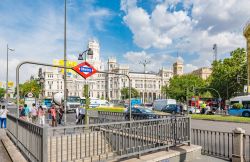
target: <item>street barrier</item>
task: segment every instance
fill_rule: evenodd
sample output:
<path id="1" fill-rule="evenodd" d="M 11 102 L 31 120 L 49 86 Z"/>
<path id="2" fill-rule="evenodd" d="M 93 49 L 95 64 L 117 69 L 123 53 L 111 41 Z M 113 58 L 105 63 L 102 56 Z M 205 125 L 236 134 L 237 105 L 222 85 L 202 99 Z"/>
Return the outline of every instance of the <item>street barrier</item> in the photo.
<path id="1" fill-rule="evenodd" d="M 246 135 L 242 129 L 238 128 L 230 132 L 212 131 L 210 130 L 192 129 L 191 133 L 192 139 L 192 144 L 198 145 L 202 146 L 202 154 L 213 156 L 221 158 L 228 160 L 237 161 L 242 158 L 242 161 L 250 161 L 250 135 Z M 239 129 L 240 131 L 237 130 Z"/>
<path id="2" fill-rule="evenodd" d="M 9 114 L 7 116 L 7 127 L 6 132 L 9 137 L 16 145 L 20 150 L 24 156 L 26 158 L 33 162 L 34 161 L 43 161 L 44 159 L 43 155 L 44 153 L 45 155 L 44 150 L 46 150 L 44 142 L 45 137 L 44 134 L 47 131 L 42 127 L 23 120 L 16 118 L 16 116 Z M 19 133 L 16 133 L 17 129 L 18 129 Z M 17 123 L 18 123 L 18 127 L 17 128 Z"/>
<path id="3" fill-rule="evenodd" d="M 172 146 L 183 144 L 190 144 L 191 140 L 190 117 L 181 117 L 143 120 L 118 122 L 97 124 L 56 127 L 41 127 L 25 121 L 18 119 L 15 116 L 7 115 L 8 120 L 7 135 L 15 142 L 17 146 L 29 161 L 40 161 L 44 162 L 61 161 L 76 161 L 80 160 L 87 161 L 98 161 L 117 160 L 123 158 L 128 158 L 132 156 L 139 156 L 142 154 L 163 149 L 167 150 Z M 18 128 L 20 132 L 17 138 L 16 133 L 16 123 L 18 123 Z"/>

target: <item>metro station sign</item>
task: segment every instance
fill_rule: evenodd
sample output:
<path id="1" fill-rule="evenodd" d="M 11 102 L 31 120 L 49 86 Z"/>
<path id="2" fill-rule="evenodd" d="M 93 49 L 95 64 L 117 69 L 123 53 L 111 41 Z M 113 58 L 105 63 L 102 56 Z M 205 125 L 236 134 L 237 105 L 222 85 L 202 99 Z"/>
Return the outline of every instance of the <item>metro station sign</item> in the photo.
<path id="1" fill-rule="evenodd" d="M 72 70 L 73 70 L 83 77 L 84 78 L 86 79 L 87 78 L 91 76 L 97 72 L 97 70 L 91 65 L 87 62 L 83 62 L 72 68 Z"/>

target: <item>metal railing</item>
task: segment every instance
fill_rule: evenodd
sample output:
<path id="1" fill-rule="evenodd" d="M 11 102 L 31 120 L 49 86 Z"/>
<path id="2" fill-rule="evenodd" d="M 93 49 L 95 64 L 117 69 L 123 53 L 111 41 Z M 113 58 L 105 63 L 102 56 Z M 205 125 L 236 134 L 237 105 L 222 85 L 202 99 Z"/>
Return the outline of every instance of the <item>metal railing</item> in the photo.
<path id="1" fill-rule="evenodd" d="M 232 158 L 233 146 L 233 133 L 229 132 L 212 131 L 208 130 L 192 129 L 192 134 L 191 132 L 192 138 L 192 144 L 198 145 L 202 146 L 202 154 L 210 155 L 226 159 L 230 159 Z"/>
<path id="2" fill-rule="evenodd" d="M 44 143 L 44 132 L 45 134 L 43 127 L 39 126 L 23 120 L 17 118 L 13 115 L 8 114 L 7 117 L 7 127 L 6 131 L 9 138 L 13 141 L 23 154 L 26 158 L 33 162 L 38 161 L 43 161 L 44 159 L 43 155 L 44 153 L 45 147 L 46 147 Z M 17 129 L 18 129 L 19 133 L 17 133 Z M 17 128 L 17 123 L 18 123 L 18 127 Z"/>
<path id="3" fill-rule="evenodd" d="M 161 149 L 167 149 L 171 146 L 186 143 L 190 143 L 190 118 L 186 117 L 180 117 L 173 119 L 157 119 L 147 120 L 118 122 L 101 124 L 95 124 L 87 126 L 83 125 L 82 126 L 60 127 L 49 128 L 48 138 L 48 161 L 72 161 L 79 160 L 102 161 L 114 159 L 118 159 L 135 155 L 139 155 L 145 153 Z"/>
<path id="4" fill-rule="evenodd" d="M 50 161 L 74 161 L 78 160 L 89 161 L 103 161 L 123 158 L 133 156 L 139 156 L 144 153 L 161 149 L 167 149 L 172 146 L 186 143 L 190 145 L 191 141 L 190 117 L 185 117 L 167 118 L 157 119 L 130 121 L 108 123 L 59 127 L 40 127 L 31 123 L 18 119 L 15 116 L 7 115 L 8 121 L 7 133 L 14 142 L 29 161 L 41 161 L 45 162 Z M 16 126 L 17 122 L 19 131 L 18 138 L 16 132 Z"/>

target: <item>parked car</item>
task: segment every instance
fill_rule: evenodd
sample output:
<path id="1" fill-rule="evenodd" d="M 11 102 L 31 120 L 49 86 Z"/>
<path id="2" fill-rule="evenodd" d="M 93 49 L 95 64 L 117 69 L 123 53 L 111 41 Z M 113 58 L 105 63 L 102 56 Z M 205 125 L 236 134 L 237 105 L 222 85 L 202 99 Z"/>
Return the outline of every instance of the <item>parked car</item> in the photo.
<path id="1" fill-rule="evenodd" d="M 131 114 L 133 119 L 152 119 L 156 118 L 156 114 L 151 110 L 146 108 L 139 107 L 137 108 L 132 108 L 131 110 Z M 129 108 L 127 111 L 126 118 L 129 119 Z"/>
<path id="2" fill-rule="evenodd" d="M 153 103 L 144 103 L 146 104 L 142 104 L 139 106 L 152 110 L 153 108 Z"/>
<path id="3" fill-rule="evenodd" d="M 171 113 L 172 114 L 176 114 L 180 113 L 180 106 L 176 104 L 172 104 L 168 105 L 161 110 L 164 112 Z"/>

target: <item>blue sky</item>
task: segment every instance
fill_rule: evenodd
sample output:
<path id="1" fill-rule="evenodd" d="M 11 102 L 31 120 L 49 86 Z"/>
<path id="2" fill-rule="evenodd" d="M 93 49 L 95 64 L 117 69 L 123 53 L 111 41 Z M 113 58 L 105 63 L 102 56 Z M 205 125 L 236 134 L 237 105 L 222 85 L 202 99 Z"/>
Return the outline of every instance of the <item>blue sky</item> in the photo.
<path id="1" fill-rule="evenodd" d="M 189 72 L 199 67 L 210 65 L 213 58 L 212 45 L 217 42 L 219 57 L 221 59 L 229 56 L 229 52 L 238 47 L 245 47 L 245 40 L 241 33 L 245 23 L 250 17 L 250 4 L 249 0 L 217 0 L 219 1 L 209 0 L 205 1 L 201 0 L 83 0 L 67 0 L 68 8 L 67 31 L 67 38 L 68 46 L 67 51 L 69 59 L 75 59 L 79 52 L 83 51 L 86 47 L 88 40 L 96 39 L 100 42 L 102 60 L 105 61 L 110 57 L 116 57 L 118 61 L 123 64 L 129 64 L 132 71 L 140 71 L 144 68 L 138 64 L 141 59 L 150 59 L 151 63 L 148 67 L 148 71 L 157 71 L 160 67 L 165 67 L 169 68 L 177 58 L 177 52 L 185 65 L 185 72 Z M 63 59 L 63 30 L 64 0 L 1 0 L 0 7 L 0 43 L 1 63 L 0 80 L 5 80 L 6 62 L 6 43 L 16 51 L 10 54 L 10 79 L 15 80 L 15 67 L 20 61 L 27 60 L 46 62 L 52 62 L 53 59 Z M 28 68 L 25 72 L 29 74 L 35 73 L 38 68 Z"/>

